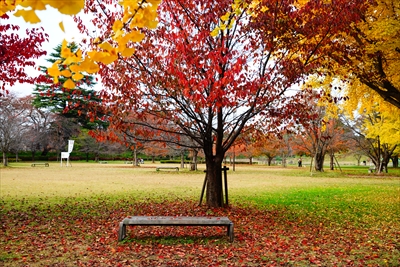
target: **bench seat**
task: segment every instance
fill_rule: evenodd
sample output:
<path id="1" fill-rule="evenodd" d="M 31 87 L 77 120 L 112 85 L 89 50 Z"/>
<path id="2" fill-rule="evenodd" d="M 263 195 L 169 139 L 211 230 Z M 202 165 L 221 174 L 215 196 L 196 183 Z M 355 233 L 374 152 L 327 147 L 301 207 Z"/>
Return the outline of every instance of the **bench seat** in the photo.
<path id="1" fill-rule="evenodd" d="M 179 167 L 156 167 L 156 171 L 158 171 L 162 169 L 173 169 L 177 171 L 179 171 Z"/>
<path id="2" fill-rule="evenodd" d="M 31 167 L 34 167 L 38 165 L 42 165 L 46 167 L 49 167 L 49 163 L 45 162 L 47 163 L 33 163 L 32 162 Z"/>
<path id="3" fill-rule="evenodd" d="M 126 226 L 129 225 L 154 226 L 223 226 L 227 227 L 227 235 L 229 236 L 230 242 L 233 242 L 234 237 L 233 222 L 226 217 L 199 217 L 177 216 L 133 216 L 125 218 L 120 224 L 119 227 L 118 240 L 121 241 L 126 237 Z"/>

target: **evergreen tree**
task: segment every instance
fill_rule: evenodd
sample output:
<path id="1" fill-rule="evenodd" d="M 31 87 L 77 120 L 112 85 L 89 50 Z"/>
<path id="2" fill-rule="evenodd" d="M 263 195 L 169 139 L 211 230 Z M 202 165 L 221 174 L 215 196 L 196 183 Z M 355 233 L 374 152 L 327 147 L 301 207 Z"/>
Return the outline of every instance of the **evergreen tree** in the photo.
<path id="1" fill-rule="evenodd" d="M 96 83 L 93 75 L 89 75 L 83 74 L 84 78 L 80 82 L 76 83 L 76 88 L 72 89 L 64 88 L 63 85 L 67 78 L 63 77 L 60 77 L 58 83 L 54 83 L 52 77 L 47 75 L 47 67 L 41 65 L 39 70 L 46 74 L 47 80 L 39 84 L 36 84 L 33 94 L 34 95 L 33 104 L 35 107 L 48 109 L 53 112 L 60 115 L 73 120 L 83 127 L 89 129 L 102 128 L 106 127 L 105 121 L 91 120 L 91 118 L 98 118 L 101 113 L 101 101 L 96 92 L 93 88 Z M 61 50 L 62 46 L 60 43 L 49 56 L 50 56 L 46 61 L 52 64 L 58 60 L 65 60 L 61 56 Z M 79 47 L 74 43 L 72 43 L 67 46 L 71 51 L 76 52 Z"/>

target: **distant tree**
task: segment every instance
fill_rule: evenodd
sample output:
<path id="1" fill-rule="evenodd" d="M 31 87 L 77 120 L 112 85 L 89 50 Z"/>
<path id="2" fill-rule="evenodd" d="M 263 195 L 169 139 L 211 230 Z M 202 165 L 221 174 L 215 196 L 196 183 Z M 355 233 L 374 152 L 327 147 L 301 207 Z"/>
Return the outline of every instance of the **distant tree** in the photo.
<path id="1" fill-rule="evenodd" d="M 265 156 L 267 160 L 267 165 L 270 166 L 274 158 L 280 154 L 281 139 L 280 141 L 276 135 L 266 135 L 257 140 L 257 141 L 255 145 L 257 148 L 257 154 L 260 155 Z"/>
<path id="2" fill-rule="evenodd" d="M 332 132 L 329 131 L 330 129 L 326 127 L 328 123 L 325 121 L 326 111 L 326 106 L 319 105 L 314 101 L 310 101 L 309 105 L 312 106 L 313 113 L 319 115 L 314 118 L 304 123 L 304 127 L 300 133 L 293 139 L 294 145 L 296 151 L 302 151 L 309 155 L 313 158 L 314 168 L 317 171 L 323 171 L 325 156 L 332 141 Z"/>
<path id="3" fill-rule="evenodd" d="M 361 114 L 351 121 L 349 118 L 343 118 L 348 128 L 354 132 L 353 138 L 364 153 L 366 155 L 370 158 L 374 165 L 377 173 L 388 171 L 388 164 L 394 155 L 398 155 L 400 151 L 400 133 L 397 125 L 400 125 L 400 118 L 396 115 L 398 114 L 373 112 L 369 114 Z"/>
<path id="4" fill-rule="evenodd" d="M 28 128 L 26 116 L 26 111 L 19 98 L 9 93 L 7 96 L 0 97 L 0 151 L 2 152 L 3 160 L 3 165 L 7 167 L 8 163 L 6 154 L 14 149 L 17 150 L 22 142 L 24 137 L 24 135 Z"/>
<path id="5" fill-rule="evenodd" d="M 157 142 L 149 142 L 151 143 L 147 143 L 143 151 L 146 155 L 150 156 L 153 163 L 155 162 L 156 157 L 158 157 L 163 156 L 168 154 L 168 150 L 170 150 L 164 144 Z"/>
<path id="6" fill-rule="evenodd" d="M 327 151 L 329 155 L 330 159 L 330 170 L 334 170 L 334 169 L 336 162 L 335 154 L 337 153 L 349 151 L 348 150 L 351 144 L 351 140 L 348 139 L 346 134 L 345 133 L 345 129 L 342 122 L 338 119 L 331 119 L 325 123 L 325 130 L 329 135 L 329 142 L 327 147 Z"/>
<path id="7" fill-rule="evenodd" d="M 45 156 L 52 148 L 51 144 L 51 140 L 50 127 L 52 122 L 56 119 L 56 115 L 47 110 L 42 110 L 33 106 L 32 103 L 33 95 L 29 95 L 24 97 L 20 98 L 21 103 L 26 111 L 25 115 L 28 122 L 28 126 L 22 143 L 26 148 L 32 152 L 32 160 L 34 160 L 35 153 L 38 149 L 42 151 L 42 156 Z"/>
<path id="8" fill-rule="evenodd" d="M 72 75 L 65 67 L 60 66 L 63 76 L 59 77 L 57 82 L 54 83 L 53 78 L 47 74 L 47 67 L 43 66 L 39 66 L 41 71 L 46 76 L 46 80 L 36 84 L 33 94 L 35 96 L 33 100 L 33 105 L 38 108 L 51 110 L 52 112 L 73 120 L 83 127 L 89 129 L 94 129 L 106 126 L 106 123 L 100 119 L 102 115 L 99 108 L 101 101 L 97 93 L 93 88 L 95 84 L 95 79 L 93 75 L 75 74 L 73 75 L 81 75 L 82 77 L 79 82 L 76 83 L 76 87 L 72 89 L 65 88 L 63 85 L 67 79 Z M 65 60 L 61 55 L 61 45 L 58 45 L 50 55 L 46 62 L 53 63 L 59 60 Z M 78 46 L 74 43 L 72 43 L 67 46 L 73 52 L 77 52 Z M 89 118 L 100 118 L 95 121 Z"/>

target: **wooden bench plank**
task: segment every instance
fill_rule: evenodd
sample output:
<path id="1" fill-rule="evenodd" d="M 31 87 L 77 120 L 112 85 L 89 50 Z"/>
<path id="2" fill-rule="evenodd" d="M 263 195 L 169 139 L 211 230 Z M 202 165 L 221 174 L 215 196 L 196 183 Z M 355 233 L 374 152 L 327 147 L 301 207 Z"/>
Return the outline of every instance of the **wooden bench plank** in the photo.
<path id="1" fill-rule="evenodd" d="M 233 242 L 234 237 L 233 222 L 226 217 L 198 217 L 176 216 L 131 216 L 126 218 L 120 223 L 118 236 L 118 240 L 121 241 L 126 237 L 126 226 L 129 225 L 154 226 L 227 226 L 227 235 L 229 236 L 230 242 Z"/>
<path id="2" fill-rule="evenodd" d="M 179 171 L 179 167 L 156 167 L 156 171 L 159 171 L 161 169 L 176 169 L 174 170 Z"/>
<path id="3" fill-rule="evenodd" d="M 44 165 L 45 167 L 49 167 L 49 163 L 45 162 L 47 163 L 33 163 L 32 162 L 31 167 L 34 167 L 38 165 Z"/>

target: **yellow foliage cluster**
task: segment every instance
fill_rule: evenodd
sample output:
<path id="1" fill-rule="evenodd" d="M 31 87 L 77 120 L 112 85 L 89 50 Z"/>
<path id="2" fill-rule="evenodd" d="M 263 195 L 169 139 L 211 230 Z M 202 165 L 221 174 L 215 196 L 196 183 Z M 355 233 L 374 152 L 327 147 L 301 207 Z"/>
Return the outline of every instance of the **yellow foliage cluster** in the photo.
<path id="1" fill-rule="evenodd" d="M 376 87 L 385 88 L 383 82 L 388 82 L 396 88 L 400 89 L 400 55 L 399 51 L 400 45 L 400 2 L 395 0 L 377 0 L 375 5 L 371 6 L 364 21 L 352 26 L 357 28 L 363 38 L 356 39 L 349 36 L 341 40 L 350 46 L 354 44 L 363 46 L 366 50 L 362 58 L 349 58 L 352 63 L 352 69 L 339 65 L 332 71 L 325 72 L 321 70 L 324 75 L 309 77 L 307 86 L 324 90 L 325 96 L 321 98 L 321 105 L 327 106 L 327 116 L 336 117 L 338 111 L 343 112 L 350 118 L 354 118 L 355 114 L 365 116 L 363 131 L 366 137 L 375 139 L 379 136 L 381 143 L 392 145 L 399 145 L 400 135 L 400 109 L 386 101 L 381 95 L 371 88 L 371 84 Z M 328 100 L 335 96 L 345 96 L 347 101 L 339 101 L 340 106 Z M 380 53 L 384 59 L 383 63 L 379 66 L 374 55 Z M 377 72 L 377 68 L 380 73 L 385 73 L 382 77 L 371 75 Z M 369 80 L 365 80 L 363 75 L 367 76 Z M 336 87 L 342 90 L 332 90 Z"/>
<path id="2" fill-rule="evenodd" d="M 254 18 L 257 17 L 257 12 L 254 10 L 260 10 L 260 12 L 264 12 L 268 11 L 268 7 L 264 6 L 260 6 L 262 1 L 258 0 L 253 0 L 249 3 L 243 0 L 234 0 L 231 6 L 231 10 L 227 12 L 221 17 L 218 25 L 214 29 L 211 33 L 211 36 L 215 37 L 226 30 L 232 28 L 235 21 L 235 16 L 239 15 L 245 10 L 248 15 Z"/>
<path id="3" fill-rule="evenodd" d="M 99 68 L 98 63 L 109 64 L 117 60 L 118 56 L 127 57 L 131 56 L 136 51 L 128 45 L 132 42 L 139 42 L 144 38 L 144 34 L 140 32 L 139 28 L 145 28 L 154 29 L 157 25 L 157 9 L 162 0 L 122 0 L 118 2 L 123 8 L 123 16 L 122 20 L 116 20 L 112 27 L 112 34 L 109 35 L 111 42 L 96 40 L 94 42 L 97 46 L 97 50 L 90 51 L 83 55 L 80 49 L 76 53 L 72 53 L 68 47 L 66 41 L 63 41 L 61 55 L 66 60 L 55 62 L 48 70 L 49 75 L 54 76 L 54 83 L 58 83 L 58 77 L 63 76 L 68 78 L 63 86 L 70 89 L 75 88 L 75 83 L 84 77 L 80 72 L 94 73 L 98 72 Z M 23 8 L 18 10 L 13 15 L 23 17 L 26 22 L 35 23 L 41 22 L 35 11 L 46 10 L 47 5 L 57 9 L 61 14 L 72 15 L 78 14 L 84 7 L 86 0 L 0 0 L 0 16 L 7 12 L 15 11 L 19 6 Z M 60 64 L 67 66 L 67 69 L 60 71 Z M 63 29 L 62 22 L 59 27 Z"/>
<path id="4" fill-rule="evenodd" d="M 377 0 L 377 5 L 371 6 L 365 21 L 358 26 L 365 35 L 365 45 L 366 55 L 380 52 L 384 54 L 385 62 L 383 67 L 387 79 L 398 88 L 400 88 L 400 52 L 397 50 L 400 49 L 400 1 L 396 0 Z M 365 58 L 364 65 L 365 69 L 373 68 L 374 61 Z"/>
<path id="5" fill-rule="evenodd" d="M 85 0 L 60 0 L 56 1 L 52 0 L 0 0 L 0 16 L 10 11 L 14 11 L 17 6 L 24 7 L 13 14 L 17 16 L 23 17 L 26 22 L 35 23 L 40 22 L 40 18 L 37 15 L 35 11 L 46 10 L 46 4 L 58 10 L 60 13 L 68 15 L 74 15 L 78 13 L 82 10 L 84 6 Z"/>

